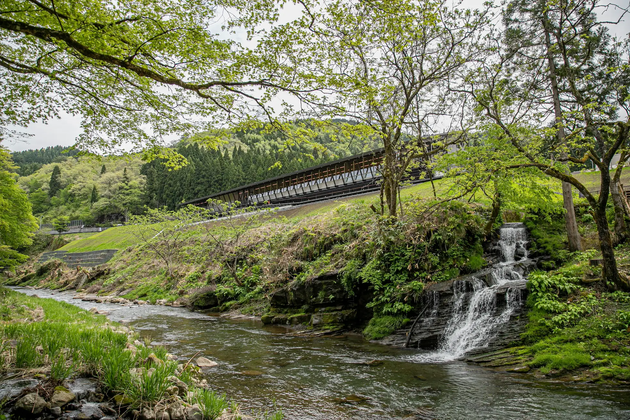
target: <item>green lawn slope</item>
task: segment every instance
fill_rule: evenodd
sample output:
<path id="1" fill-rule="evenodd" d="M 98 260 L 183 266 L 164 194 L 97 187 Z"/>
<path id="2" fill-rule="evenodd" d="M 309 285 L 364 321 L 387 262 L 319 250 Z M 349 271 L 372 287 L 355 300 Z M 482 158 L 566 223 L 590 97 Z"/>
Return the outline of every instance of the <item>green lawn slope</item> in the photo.
<path id="1" fill-rule="evenodd" d="M 65 245 L 59 250 L 70 252 L 82 252 L 95 251 L 109 249 L 123 249 L 137 244 L 139 240 L 137 233 L 137 227 L 133 226 L 122 226 L 107 229 L 107 230 L 95 234 L 86 238 L 80 238 Z"/>
<path id="2" fill-rule="evenodd" d="M 80 238 L 64 246 L 61 250 L 69 252 L 84 252 L 111 249 L 124 249 L 138 244 L 140 239 L 134 226 L 122 226 L 108 229 L 88 237 Z M 377 192 L 359 196 L 332 200 L 320 203 L 309 204 L 288 209 L 278 212 L 278 216 L 297 219 L 314 216 L 330 211 L 344 203 L 353 203 L 379 206 L 379 196 Z M 429 198 L 433 196 L 433 186 L 428 182 L 407 187 L 402 190 L 401 197 L 404 202 L 418 198 Z M 596 191 L 599 187 L 600 172 L 583 172 L 574 176 L 586 185 L 589 190 Z M 434 184 L 438 197 L 444 196 L 454 184 L 448 180 L 436 180 Z M 549 180 L 549 188 L 561 195 L 561 188 L 560 183 L 554 180 Z M 625 171 L 622 177 L 622 183 L 630 185 L 630 171 Z M 473 201 L 484 204 L 489 204 L 489 200 L 483 196 L 477 196 Z"/>

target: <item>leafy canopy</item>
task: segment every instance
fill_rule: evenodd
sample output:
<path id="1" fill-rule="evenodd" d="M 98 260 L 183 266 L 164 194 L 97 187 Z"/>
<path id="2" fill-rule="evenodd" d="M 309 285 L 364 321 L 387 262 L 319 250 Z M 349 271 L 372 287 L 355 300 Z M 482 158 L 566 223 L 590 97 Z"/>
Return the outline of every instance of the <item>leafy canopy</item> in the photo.
<path id="1" fill-rule="evenodd" d="M 487 13 L 456 9 L 444 0 L 414 2 L 398 0 L 392 1 L 346 2 L 342 1 L 313 1 L 304 16 L 274 31 L 266 41 L 269 47 L 279 44 L 284 45 L 283 56 L 294 68 L 303 89 L 318 92 L 304 98 L 310 107 L 303 106 L 301 110 L 309 115 L 346 117 L 361 123 L 367 136 L 378 138 L 386 153 L 382 167 L 383 182 L 382 193 L 391 216 L 397 216 L 397 192 L 405 175 L 416 163 L 417 158 L 432 154 L 426 149 L 426 136 L 459 128 L 461 103 L 449 87 L 460 83 L 467 66 L 477 55 L 476 45 L 483 26 L 487 21 Z M 435 143 L 436 149 L 454 141 L 456 137 L 446 137 Z"/>
<path id="2" fill-rule="evenodd" d="M 84 132 L 77 141 L 81 149 L 91 151 L 110 151 L 124 144 L 134 146 L 133 150 L 148 149 L 147 157 L 164 156 L 177 157 L 173 152 L 161 147 L 166 136 L 198 130 L 200 126 L 219 126 L 261 111 L 276 89 L 290 89 L 291 81 L 278 76 L 282 65 L 219 35 L 224 30 L 253 33 L 256 24 L 277 19 L 277 9 L 282 2 L 226 0 L 171 0 L 143 2 L 132 0 L 5 0 L 0 5 L 0 88 L 4 94 L 0 97 L 0 134 L 15 134 L 11 126 L 25 127 L 33 121 L 47 121 L 64 113 L 82 116 Z"/>

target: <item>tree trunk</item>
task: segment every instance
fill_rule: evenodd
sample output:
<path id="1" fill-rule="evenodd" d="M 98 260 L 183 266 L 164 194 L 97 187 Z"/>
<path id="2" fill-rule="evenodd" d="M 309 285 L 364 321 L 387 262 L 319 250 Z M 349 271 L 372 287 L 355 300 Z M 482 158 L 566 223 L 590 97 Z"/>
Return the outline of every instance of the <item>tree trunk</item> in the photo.
<path id="1" fill-rule="evenodd" d="M 566 162 L 567 158 L 566 143 L 566 138 L 564 128 L 564 119 L 560 99 L 558 86 L 556 65 L 553 56 L 550 34 L 551 30 L 546 12 L 542 16 L 545 33 L 545 41 L 547 57 L 549 78 L 551 86 L 553 101 L 555 121 L 557 131 L 556 135 L 562 149 L 560 155 L 560 160 Z M 565 223 L 570 251 L 582 251 L 581 238 L 578 230 L 573 201 L 571 184 L 562 181 L 563 199 L 563 203 L 565 210 Z"/>
<path id="2" fill-rule="evenodd" d="M 565 225 L 568 237 L 569 251 L 582 251 L 581 238 L 578 229 L 572 197 L 572 185 L 566 182 L 562 182 L 563 198 L 563 203 L 565 210 Z"/>
<path id="3" fill-rule="evenodd" d="M 610 185 L 610 192 L 613 204 L 615 216 L 614 221 L 614 231 L 613 244 L 616 245 L 624 242 L 628 237 L 628 233 L 626 219 L 627 214 L 625 205 L 623 201 L 624 199 L 621 194 L 621 184 L 613 180 Z"/>
<path id="4" fill-rule="evenodd" d="M 393 176 L 386 181 L 387 185 L 386 191 L 386 195 L 388 210 L 388 215 L 391 217 L 397 217 L 398 215 L 397 209 L 398 203 L 398 187 Z"/>
<path id="5" fill-rule="evenodd" d="M 385 141 L 385 151 L 383 172 L 384 193 L 386 202 L 388 209 L 388 215 L 391 217 L 397 217 L 397 196 L 398 187 L 395 174 L 396 156 L 395 150 L 389 141 Z"/>
<path id="6" fill-rule="evenodd" d="M 490 236 L 492 232 L 494 224 L 496 221 L 500 212 L 500 205 L 498 201 L 494 201 L 491 215 L 484 229 L 486 237 Z"/>
<path id="7" fill-rule="evenodd" d="M 595 220 L 597 227 L 603 262 L 602 273 L 602 277 L 609 287 L 613 285 L 615 289 L 619 290 L 630 291 L 630 285 L 627 279 L 622 279 L 618 271 L 607 220 L 605 207 L 600 206 L 595 213 Z"/>
<path id="8" fill-rule="evenodd" d="M 621 155 L 617 168 L 611 182 L 610 191 L 613 203 L 615 214 L 615 219 L 613 245 L 616 245 L 625 241 L 630 237 L 629 225 L 627 219 L 630 218 L 629 210 L 626 204 L 625 192 L 624 191 L 620 179 L 629 154 L 626 150 Z"/>

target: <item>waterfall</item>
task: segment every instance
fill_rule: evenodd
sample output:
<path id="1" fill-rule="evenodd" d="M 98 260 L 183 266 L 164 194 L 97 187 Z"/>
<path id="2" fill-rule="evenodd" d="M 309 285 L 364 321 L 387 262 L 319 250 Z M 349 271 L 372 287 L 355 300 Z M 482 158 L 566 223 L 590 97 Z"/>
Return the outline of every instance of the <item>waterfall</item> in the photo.
<path id="1" fill-rule="evenodd" d="M 514 262 L 515 258 L 515 251 L 518 249 L 524 251 L 524 258 L 527 258 L 527 252 L 525 246 L 527 242 L 527 234 L 526 229 L 521 223 L 511 223 L 503 226 L 500 230 L 500 239 L 499 244 L 502 250 L 502 255 L 506 263 Z"/>
<path id="2" fill-rule="evenodd" d="M 503 226 L 500 230 L 499 246 L 504 261 L 493 266 L 490 272 L 484 271 L 465 280 L 455 281 L 452 286 L 451 316 L 444 329 L 436 352 L 419 356 L 421 361 L 446 361 L 458 359 L 471 351 L 487 347 L 489 343 L 498 333 L 503 325 L 507 323 L 514 312 L 521 308 L 523 303 L 521 291 L 525 288 L 526 280 L 516 266 L 527 262 L 527 233 L 523 224 L 511 223 Z M 505 306 L 497 309 L 497 294 L 505 294 Z"/>

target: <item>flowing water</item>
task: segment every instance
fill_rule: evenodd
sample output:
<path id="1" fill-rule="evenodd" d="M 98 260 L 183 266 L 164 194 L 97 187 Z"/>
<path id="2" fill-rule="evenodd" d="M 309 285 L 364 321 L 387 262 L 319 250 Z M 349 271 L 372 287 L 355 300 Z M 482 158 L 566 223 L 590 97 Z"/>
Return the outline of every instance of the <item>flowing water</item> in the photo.
<path id="1" fill-rule="evenodd" d="M 387 347 L 366 342 L 356 335 L 337 338 L 306 338 L 289 336 L 283 328 L 263 326 L 260 322 L 251 320 L 231 320 L 190 312 L 184 309 L 155 306 L 123 306 L 73 300 L 71 292 L 55 293 L 43 290 L 16 289 L 27 293 L 69 302 L 87 309 L 94 307 L 111 312 L 109 316 L 112 320 L 126 322 L 156 344 L 162 344 L 182 360 L 188 360 L 198 353 L 220 363 L 207 376 L 210 385 L 255 412 L 272 409 L 274 399 L 288 419 L 310 420 L 381 419 L 584 419 L 630 419 L 630 389 L 588 384 L 577 386 L 539 381 L 527 374 L 503 374 L 459 361 L 444 363 L 423 363 L 418 361 L 418 351 Z M 365 364 L 378 359 L 382 364 Z"/>
<path id="2" fill-rule="evenodd" d="M 526 228 L 521 223 L 505 224 L 500 230 L 500 245 L 503 261 L 495 265 L 490 273 L 490 285 L 473 275 L 467 280 L 453 282 L 453 302 L 452 315 L 446 327 L 437 351 L 427 354 L 418 355 L 417 360 L 423 362 L 440 362 L 457 360 L 471 351 L 484 348 L 499 331 L 504 324 L 510 321 L 511 316 L 523 306 L 521 290 L 526 286 L 526 280 L 516 267 L 529 263 L 526 250 L 527 238 Z M 497 292 L 501 289 L 505 295 L 505 306 L 501 310 L 497 310 Z M 516 254 L 517 248 L 519 252 L 518 258 Z"/>

